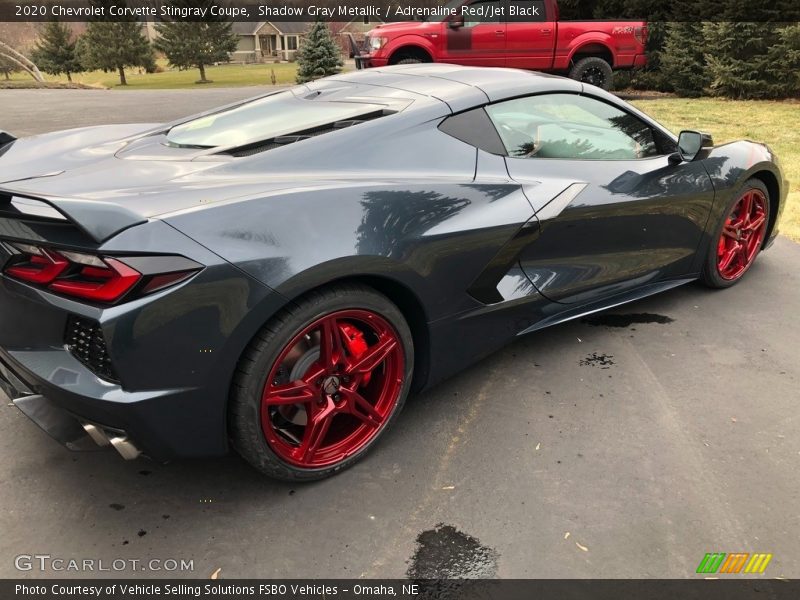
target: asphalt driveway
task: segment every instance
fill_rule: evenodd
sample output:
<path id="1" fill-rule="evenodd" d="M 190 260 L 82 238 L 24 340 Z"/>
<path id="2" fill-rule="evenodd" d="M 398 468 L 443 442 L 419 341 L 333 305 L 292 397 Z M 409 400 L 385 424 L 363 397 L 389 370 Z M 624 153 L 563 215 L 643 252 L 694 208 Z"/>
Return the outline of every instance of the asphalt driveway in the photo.
<path id="1" fill-rule="evenodd" d="M 209 461 L 183 461 L 161 466 L 147 461 L 123 462 L 113 451 L 73 455 L 52 441 L 4 398 L 0 411 L 0 577 L 42 576 L 38 569 L 20 572 L 14 566 L 16 556 L 42 554 L 65 558 L 193 560 L 194 570 L 170 575 L 206 577 L 219 569 L 219 577 L 392 577 L 433 575 L 447 562 L 450 573 L 508 577 L 691 577 L 706 552 L 769 552 L 774 556 L 764 576 L 800 577 L 800 369 L 798 347 L 800 336 L 800 246 L 782 238 L 762 256 L 741 284 L 717 293 L 692 284 L 587 320 L 554 327 L 524 338 L 428 393 L 411 398 L 399 422 L 367 459 L 335 478 L 315 484 L 287 485 L 260 477 L 235 456 Z M 257 93 L 258 88 L 224 90 L 111 92 L 74 90 L 0 91 L 0 128 L 22 135 L 87 124 L 164 120 Z M 143 571 L 141 576 L 164 576 L 165 572 Z"/>

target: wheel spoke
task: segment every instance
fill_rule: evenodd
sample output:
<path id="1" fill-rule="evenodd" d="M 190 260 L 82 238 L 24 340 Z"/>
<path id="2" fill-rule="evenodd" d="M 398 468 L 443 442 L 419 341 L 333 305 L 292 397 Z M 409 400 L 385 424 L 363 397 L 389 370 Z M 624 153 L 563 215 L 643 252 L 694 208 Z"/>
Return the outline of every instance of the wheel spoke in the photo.
<path id="1" fill-rule="evenodd" d="M 398 342 L 392 337 L 386 337 L 373 346 L 368 348 L 366 352 L 361 356 L 347 368 L 347 373 L 365 374 L 372 371 L 383 362 L 390 352 L 396 348 Z"/>
<path id="2" fill-rule="evenodd" d="M 743 227 L 747 227 L 750 221 L 750 214 L 752 210 L 753 206 L 753 193 L 754 192 L 750 191 L 743 196 L 741 201 L 740 220 Z"/>
<path id="3" fill-rule="evenodd" d="M 279 405 L 298 404 L 309 402 L 317 397 L 317 393 L 311 384 L 303 380 L 296 380 L 286 384 L 267 386 L 263 394 L 262 399 L 263 404 L 271 406 Z"/>
<path id="4" fill-rule="evenodd" d="M 720 257 L 718 265 L 721 272 L 725 271 L 729 268 L 737 254 L 741 246 L 739 243 L 735 243 L 731 248 L 727 249 L 724 255 Z"/>
<path id="5" fill-rule="evenodd" d="M 349 413 L 358 418 L 367 424 L 375 428 L 380 427 L 383 421 L 382 415 L 360 394 L 356 391 L 346 390 L 342 390 L 346 395 L 348 399 Z"/>
<path id="6" fill-rule="evenodd" d="M 741 264 L 740 266 L 743 267 L 747 266 L 749 262 L 748 248 L 746 243 L 740 243 L 738 249 L 738 254 Z"/>
<path id="7" fill-rule="evenodd" d="M 322 408 L 312 408 L 310 421 L 306 426 L 302 442 L 297 451 L 298 456 L 300 460 L 305 462 L 313 460 L 314 456 L 321 446 L 327 434 L 336 411 L 335 403 L 328 397 L 326 406 Z"/>
<path id="8" fill-rule="evenodd" d="M 320 362 L 323 367 L 331 368 L 337 365 L 340 360 L 344 357 L 344 350 L 338 320 L 332 316 L 323 321 L 321 328 L 320 353 Z"/>
<path id="9" fill-rule="evenodd" d="M 754 232 L 759 230 L 766 220 L 766 216 L 761 212 L 756 218 L 749 222 L 748 229 Z"/>

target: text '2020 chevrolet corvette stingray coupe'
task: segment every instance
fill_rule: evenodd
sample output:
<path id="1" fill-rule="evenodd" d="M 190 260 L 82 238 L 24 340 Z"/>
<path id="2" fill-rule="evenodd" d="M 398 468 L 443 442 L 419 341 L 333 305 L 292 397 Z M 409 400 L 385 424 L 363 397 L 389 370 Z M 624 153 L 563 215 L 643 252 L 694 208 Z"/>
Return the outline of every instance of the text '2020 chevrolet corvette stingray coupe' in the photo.
<path id="1" fill-rule="evenodd" d="M 774 238 L 788 188 L 776 159 L 765 145 L 742 141 L 714 148 L 708 135 L 688 130 L 677 137 L 634 108 L 602 90 L 572 80 L 512 70 L 421 63 L 349 73 L 265 95 L 171 123 L 89 127 L 22 139 L 3 134 L 0 154 L 0 385 L 22 411 L 72 450 L 111 444 L 127 459 L 143 453 L 156 459 L 224 454 L 231 445 L 264 474 L 307 481 L 334 473 L 360 459 L 396 418 L 410 389 L 425 389 L 524 333 L 664 290 L 698 278 L 717 289 L 735 284 Z"/>

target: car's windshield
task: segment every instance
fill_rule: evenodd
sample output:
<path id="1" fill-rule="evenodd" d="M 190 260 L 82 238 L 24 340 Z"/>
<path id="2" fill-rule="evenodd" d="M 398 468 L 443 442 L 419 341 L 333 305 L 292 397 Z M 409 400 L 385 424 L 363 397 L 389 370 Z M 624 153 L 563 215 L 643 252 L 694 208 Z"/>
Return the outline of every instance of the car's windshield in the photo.
<path id="1" fill-rule="evenodd" d="M 169 144 L 179 146 L 206 147 L 235 146 L 303 131 L 338 121 L 350 119 L 384 109 L 386 105 L 363 102 L 337 102 L 299 98 L 290 91 L 285 91 L 175 126 L 166 134 Z"/>

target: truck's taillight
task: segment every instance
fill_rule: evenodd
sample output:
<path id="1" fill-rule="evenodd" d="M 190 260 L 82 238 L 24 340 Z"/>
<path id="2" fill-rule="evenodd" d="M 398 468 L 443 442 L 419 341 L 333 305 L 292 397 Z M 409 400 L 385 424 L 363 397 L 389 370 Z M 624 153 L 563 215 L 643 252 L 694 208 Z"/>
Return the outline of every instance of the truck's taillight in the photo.
<path id="1" fill-rule="evenodd" d="M 43 286 L 55 293 L 99 303 L 115 303 L 135 289 L 135 296 L 150 294 L 184 281 L 198 271 L 203 266 L 181 257 L 131 257 L 129 261 L 138 265 L 143 263 L 144 267 L 141 271 L 128 264 L 123 259 L 15 243 L 11 245 L 19 252 L 4 270 L 5 275 L 29 283 Z"/>
<path id="2" fill-rule="evenodd" d="M 636 26 L 634 29 L 634 36 L 637 41 L 643 45 L 645 45 L 647 41 L 648 31 L 646 26 Z"/>

